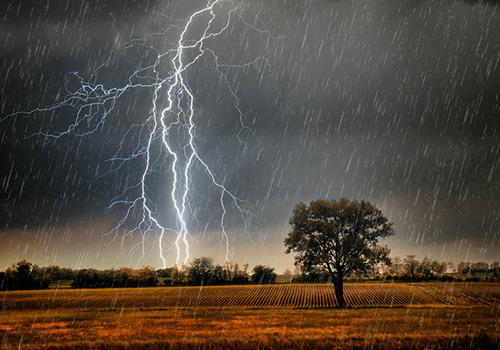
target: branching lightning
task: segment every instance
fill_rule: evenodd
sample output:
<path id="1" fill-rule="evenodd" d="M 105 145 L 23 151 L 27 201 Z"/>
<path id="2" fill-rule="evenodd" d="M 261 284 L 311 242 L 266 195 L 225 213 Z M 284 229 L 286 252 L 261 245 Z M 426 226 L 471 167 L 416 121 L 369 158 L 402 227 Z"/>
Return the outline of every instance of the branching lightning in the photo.
<path id="1" fill-rule="evenodd" d="M 242 143 L 241 135 L 244 130 L 253 131 L 245 123 L 244 114 L 235 90 L 231 85 L 228 76 L 228 70 L 269 63 L 264 57 L 257 57 L 250 62 L 239 64 L 221 64 L 216 52 L 206 46 L 207 41 L 218 37 L 226 32 L 235 18 L 251 29 L 271 38 L 268 32 L 248 23 L 238 11 L 238 6 L 226 8 L 232 2 L 224 0 L 209 0 L 204 7 L 191 14 L 182 26 L 170 26 L 166 31 L 153 35 L 161 35 L 174 28 L 180 31 L 174 47 L 158 53 L 154 64 L 135 69 L 124 86 L 107 89 L 104 85 L 95 83 L 92 77 L 88 82 L 76 72 L 70 73 L 79 83 L 79 88 L 75 91 L 66 90 L 66 96 L 59 102 L 51 106 L 18 113 L 5 117 L 30 116 L 42 112 L 54 112 L 64 107 L 71 107 L 75 109 L 74 119 L 64 130 L 51 133 L 41 131 L 34 133 L 28 137 L 41 136 L 52 139 L 58 139 L 66 135 L 87 136 L 103 128 L 119 100 L 126 97 L 127 92 L 137 89 L 152 89 L 151 108 L 143 123 L 131 125 L 124 135 L 114 156 L 108 161 L 113 162 L 113 168 L 104 175 L 118 171 L 129 161 L 143 159 L 144 163 L 139 180 L 113 199 L 107 209 L 122 208 L 124 215 L 107 234 L 115 239 L 121 236 L 122 240 L 135 232 L 142 233 L 142 240 L 134 248 L 140 247 L 142 251 L 141 259 L 145 258 L 145 237 L 151 233 L 158 234 L 158 248 L 163 267 L 167 265 L 167 250 L 164 245 L 167 233 L 175 233 L 175 241 L 171 249 L 175 250 L 177 264 L 186 263 L 190 258 L 190 234 L 186 211 L 190 209 L 189 194 L 191 189 L 193 166 L 197 163 L 219 193 L 219 201 L 222 212 L 220 219 L 221 240 L 225 250 L 225 259 L 229 259 L 229 238 L 226 228 L 227 205 L 231 204 L 239 211 L 246 227 L 248 218 L 253 214 L 242 206 L 243 201 L 227 188 L 198 151 L 196 142 L 197 126 L 195 118 L 196 99 L 187 80 L 186 73 L 204 56 L 211 57 L 219 74 L 234 102 L 234 107 L 239 116 L 240 132 L 235 136 Z M 154 149 L 159 144 L 167 157 L 171 181 L 170 201 L 175 212 L 176 221 L 167 226 L 161 220 L 162 214 L 157 211 L 149 195 L 148 180 L 156 164 L 166 160 L 154 154 Z M 137 130 L 147 130 L 146 143 L 140 145 L 130 154 L 122 156 L 122 149 L 130 134 Z M 203 28 L 197 40 L 187 39 L 188 32 L 201 23 Z M 213 27 L 221 11 L 225 17 L 218 29 Z M 170 68 L 166 76 L 162 76 L 161 68 L 166 60 Z M 137 212 L 140 220 L 130 227 L 129 223 Z M 130 192 L 136 191 L 138 195 L 130 199 Z M 133 41 L 130 45 L 138 45 L 138 41 Z"/>

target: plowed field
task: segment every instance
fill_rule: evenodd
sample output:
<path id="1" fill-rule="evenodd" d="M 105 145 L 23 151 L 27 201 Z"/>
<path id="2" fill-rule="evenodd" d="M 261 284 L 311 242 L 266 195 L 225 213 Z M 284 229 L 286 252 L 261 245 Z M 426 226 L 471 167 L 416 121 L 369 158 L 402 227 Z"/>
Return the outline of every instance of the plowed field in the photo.
<path id="1" fill-rule="evenodd" d="M 148 308 L 175 307 L 254 307 L 331 308 L 337 305 L 332 286 L 328 284 L 279 284 L 275 285 L 215 286 L 203 287 L 174 287 L 131 289 L 104 289 L 25 291 L 0 293 L 2 310 L 68 308 L 83 308 L 115 309 L 126 307 Z M 420 283 L 414 284 L 392 283 L 346 283 L 345 288 L 345 297 L 350 307 L 389 307 L 439 305 L 483 305 L 490 306 L 500 303 L 500 283 Z"/>
<path id="2" fill-rule="evenodd" d="M 0 292 L 0 350 L 33 350 L 100 349 L 112 350 L 167 349 L 172 350 L 227 349 L 242 350 L 265 349 L 390 349 L 500 349 L 500 283 L 420 283 L 414 284 L 394 283 L 347 283 L 345 287 L 346 298 L 351 308 L 342 310 L 332 308 L 336 303 L 332 286 L 327 284 L 294 284 L 198 287 L 173 287 L 133 289 L 105 289 L 25 291 Z"/>

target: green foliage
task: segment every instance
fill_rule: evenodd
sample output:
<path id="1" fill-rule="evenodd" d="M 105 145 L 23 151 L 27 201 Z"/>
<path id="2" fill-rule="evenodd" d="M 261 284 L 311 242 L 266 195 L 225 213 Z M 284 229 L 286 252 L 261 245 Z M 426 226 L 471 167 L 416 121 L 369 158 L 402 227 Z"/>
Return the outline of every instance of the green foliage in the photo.
<path id="1" fill-rule="evenodd" d="M 176 269 L 176 267 L 170 267 L 162 269 L 157 269 L 156 272 L 157 277 L 164 278 L 172 278 L 172 277 L 174 274 L 174 269 Z"/>
<path id="2" fill-rule="evenodd" d="M 78 271 L 72 284 L 72 287 L 79 288 L 100 288 L 123 287 L 149 287 L 156 286 L 158 282 L 154 268 L 149 267 L 146 267 L 136 270 L 128 268 L 102 270 L 90 269 L 83 269 Z"/>
<path id="3" fill-rule="evenodd" d="M 238 264 L 231 262 L 226 262 L 223 266 L 215 264 L 213 259 L 208 257 L 195 258 L 187 269 L 187 283 L 193 285 L 206 285 L 229 284 L 235 284 L 248 283 L 248 272 L 247 274 L 248 265 L 245 265 L 243 270 L 240 269 Z"/>
<path id="4" fill-rule="evenodd" d="M 49 284 L 49 280 L 45 274 L 43 269 L 25 260 L 23 260 L 7 268 L 0 276 L 0 289 L 5 290 L 20 290 L 43 289 L 48 288 Z"/>
<path id="5" fill-rule="evenodd" d="M 274 268 L 267 266 L 262 265 L 258 265 L 254 267 L 252 277 L 252 281 L 253 283 L 262 284 L 267 284 L 274 283 L 276 282 L 277 274 L 274 272 Z"/>
<path id="6" fill-rule="evenodd" d="M 188 283 L 196 285 L 204 285 L 211 284 L 214 280 L 216 278 L 215 273 L 215 268 L 214 259 L 207 257 L 201 257 L 193 260 L 189 267 L 188 272 Z"/>
<path id="7" fill-rule="evenodd" d="M 458 281 L 462 280 L 469 281 L 498 281 L 500 276 L 500 263 L 496 262 L 488 263 L 480 261 L 476 262 L 461 262 L 456 266 L 452 263 L 435 260 L 425 257 L 421 260 L 416 259 L 416 255 L 407 255 L 406 258 L 395 257 L 391 259 L 392 263 L 383 273 L 386 279 L 388 278 L 392 280 L 401 281 Z"/>
<path id="8" fill-rule="evenodd" d="M 98 270 L 93 268 L 76 270 L 57 266 L 51 266 L 42 268 L 24 260 L 0 272 L 0 290 L 35 289 L 49 288 L 49 285 L 59 285 L 63 281 L 69 284 L 74 288 L 101 288 L 124 287 L 150 287 L 157 286 L 160 280 L 163 285 L 208 285 L 231 284 L 243 284 L 249 282 L 248 265 L 244 265 L 242 270 L 237 263 L 227 262 L 223 265 L 216 265 L 212 258 L 202 257 L 196 259 L 188 266 L 177 267 L 177 266 L 156 270 L 150 267 L 144 267 L 140 269 L 127 268 Z"/>
<path id="9" fill-rule="evenodd" d="M 190 266 L 174 267 L 155 270 L 149 267 L 138 269 L 125 268 L 100 270 L 96 269 L 83 269 L 77 270 L 56 266 L 40 267 L 24 260 L 10 266 L 4 271 L 0 271 L 0 290 L 44 289 L 50 286 L 70 285 L 75 288 L 147 287 L 157 286 L 161 280 L 161 285 L 202 285 L 202 280 L 205 285 L 260 283 L 275 283 L 278 278 L 272 267 L 257 265 L 253 270 L 252 276 L 249 275 L 247 263 L 242 269 L 237 263 L 227 262 L 222 265 L 215 264 L 212 258 L 203 257 L 194 260 Z M 430 259 L 426 257 L 420 261 L 412 254 L 403 259 L 396 257 L 392 258 L 392 264 L 384 266 L 377 265 L 372 269 L 368 269 L 363 273 L 353 272 L 345 276 L 347 280 L 365 280 L 382 279 L 394 281 L 444 281 L 459 280 L 472 281 L 498 281 L 500 276 L 498 262 L 487 263 L 483 262 L 463 262 L 457 265 L 456 271 L 453 264 Z M 282 282 L 336 282 L 327 271 L 319 266 L 306 271 L 296 272 L 292 277 L 290 272 L 285 273 L 286 277 Z"/>
<path id="10" fill-rule="evenodd" d="M 380 262 L 389 263 L 389 248 L 379 245 L 379 239 L 393 235 L 392 225 L 373 204 L 363 201 L 350 201 L 343 198 L 337 201 L 333 200 L 313 200 L 308 207 L 303 202 L 296 205 L 290 222 L 292 229 L 285 240 L 286 253 L 296 253 L 295 260 L 304 272 L 323 270 L 334 276 L 342 277 L 354 271 L 366 271 L 372 266 Z"/>
<path id="11" fill-rule="evenodd" d="M 228 283 L 235 284 L 249 283 L 248 264 L 243 265 L 243 269 L 240 269 L 239 264 L 229 261 L 224 264 L 223 268 L 225 279 Z"/>
<path id="12" fill-rule="evenodd" d="M 72 268 L 68 268 L 57 266 L 49 266 L 43 268 L 45 274 L 49 280 L 53 283 L 54 283 L 65 280 L 72 280 L 75 278 L 76 274 L 76 270 L 70 269 Z"/>
<path id="13" fill-rule="evenodd" d="M 490 264 L 480 261 L 478 262 L 463 262 L 457 265 L 457 269 L 460 274 L 473 276 L 477 274 L 481 274 L 488 273 L 498 276 L 500 270 L 500 266 L 499 262 L 494 262 Z"/>
<path id="14" fill-rule="evenodd" d="M 286 253 L 295 253 L 295 261 L 305 273 L 315 273 L 324 271 L 329 274 L 334 284 L 337 300 L 340 307 L 345 307 L 345 302 L 343 295 L 343 282 L 346 276 L 355 272 L 360 273 L 367 272 L 379 263 L 390 263 L 388 247 L 379 244 L 379 240 L 390 236 L 394 233 L 391 224 L 378 208 L 366 201 L 350 201 L 345 198 L 338 200 L 312 200 L 309 205 L 301 203 L 295 206 L 290 222 L 292 229 L 285 240 Z"/>

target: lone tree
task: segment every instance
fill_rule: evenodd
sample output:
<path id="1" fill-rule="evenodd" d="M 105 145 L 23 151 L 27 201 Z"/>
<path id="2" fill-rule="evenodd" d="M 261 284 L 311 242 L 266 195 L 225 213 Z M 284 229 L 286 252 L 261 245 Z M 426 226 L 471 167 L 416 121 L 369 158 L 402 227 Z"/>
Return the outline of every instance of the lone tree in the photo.
<path id="1" fill-rule="evenodd" d="M 388 247 L 379 244 L 379 239 L 390 236 L 394 233 L 392 225 L 379 209 L 369 202 L 365 201 L 350 201 L 344 197 L 338 200 L 312 200 L 309 205 L 300 203 L 295 206 L 290 222 L 292 229 L 285 240 L 286 253 L 296 253 L 295 262 L 306 273 L 322 270 L 328 273 L 333 283 L 338 306 L 342 308 L 347 306 L 343 294 L 343 288 L 344 278 L 352 272 L 363 272 L 375 264 L 381 262 L 390 264 Z"/>

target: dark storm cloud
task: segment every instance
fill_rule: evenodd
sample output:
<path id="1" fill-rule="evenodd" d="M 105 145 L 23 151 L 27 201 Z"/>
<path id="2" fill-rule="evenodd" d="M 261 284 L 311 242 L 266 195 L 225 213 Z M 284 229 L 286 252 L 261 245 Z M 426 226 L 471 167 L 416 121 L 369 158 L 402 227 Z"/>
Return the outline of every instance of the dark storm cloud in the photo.
<path id="1" fill-rule="evenodd" d="M 202 59 L 188 78 L 197 98 L 198 148 L 229 188 L 239 195 L 260 218 L 252 221 L 252 235 L 265 233 L 268 244 L 280 243 L 291 207 L 299 200 L 344 196 L 373 200 L 383 207 L 409 244 L 440 244 L 466 240 L 479 247 L 497 249 L 499 245 L 498 231 L 500 180 L 499 168 L 500 136 L 500 11 L 495 1 L 412 1 L 386 0 L 300 1 L 296 0 L 240 2 L 246 20 L 280 38 L 270 39 L 237 22 L 222 39 L 209 43 L 223 62 L 237 64 L 265 55 L 270 64 L 229 72 L 229 78 L 237 92 L 247 120 L 256 133 L 245 135 L 246 146 L 237 143 L 238 119 L 227 89 L 215 73 L 212 59 Z M 170 24 L 183 23 L 170 18 L 184 18 L 201 5 L 200 1 L 50 1 L 45 3 L 9 1 L 1 3 L 0 58 L 0 115 L 48 104 L 59 98 L 67 72 L 76 71 L 87 77 L 102 63 L 109 62 L 97 78 L 108 85 L 121 83 L 135 67 L 149 63 L 156 53 L 143 47 L 124 49 L 125 42 L 164 30 Z M 84 138 L 66 137 L 56 142 L 24 137 L 34 131 L 60 129 L 68 122 L 66 113 L 4 122 L 0 131 L 2 166 L 0 174 L 4 227 L 55 225 L 101 217 L 111 198 L 133 182 L 140 170 L 141 160 L 110 176 L 100 177 L 110 166 L 105 160 L 113 155 L 125 129 L 148 114 L 149 91 L 132 94 L 121 103 L 107 128 L 94 137 Z M 217 230 L 217 195 L 201 175 L 195 175 L 193 198 L 199 206 L 194 209 L 198 223 L 191 217 L 193 231 Z M 177 32 L 174 27 L 170 33 L 147 42 L 166 48 Z M 228 224 L 234 232 L 242 231 L 241 219 L 231 210 Z M 159 193 L 166 191 L 165 176 L 153 179 Z M 236 244 L 245 245 L 245 238 L 235 237 Z M 141 138 L 136 135 L 130 139 L 136 144 Z"/>

